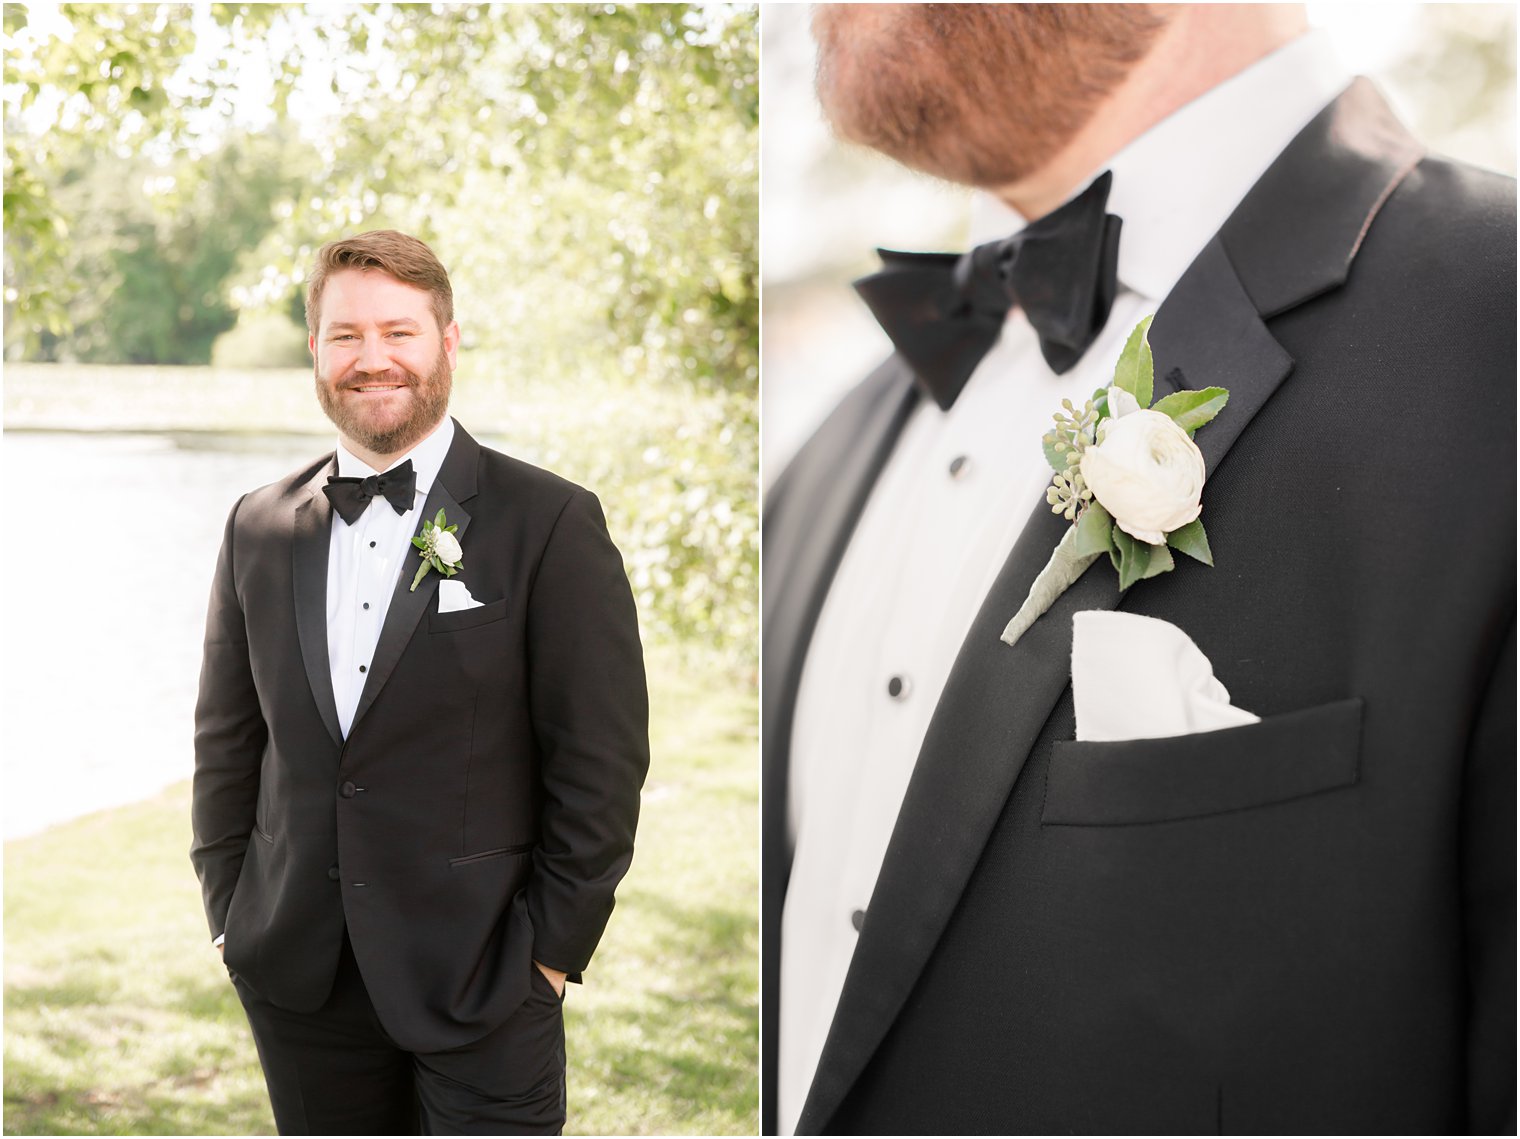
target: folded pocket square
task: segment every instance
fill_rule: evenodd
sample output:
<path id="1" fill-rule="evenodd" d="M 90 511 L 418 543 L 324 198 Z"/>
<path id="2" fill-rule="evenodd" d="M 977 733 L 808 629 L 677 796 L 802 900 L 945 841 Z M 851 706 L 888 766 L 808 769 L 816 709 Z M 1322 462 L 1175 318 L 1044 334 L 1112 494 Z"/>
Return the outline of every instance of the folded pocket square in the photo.
<path id="1" fill-rule="evenodd" d="M 473 597 L 464 583 L 453 580 L 444 580 L 439 583 L 438 602 L 438 613 L 446 613 L 480 607 L 483 603 Z"/>
<path id="2" fill-rule="evenodd" d="M 1073 616 L 1072 676 L 1077 741 L 1110 741 L 1168 737 L 1216 730 L 1259 722 L 1259 717 L 1230 703 L 1229 693 L 1214 675 L 1210 661 L 1185 632 L 1167 621 L 1135 614 L 1112 611 L 1081 611 Z"/>

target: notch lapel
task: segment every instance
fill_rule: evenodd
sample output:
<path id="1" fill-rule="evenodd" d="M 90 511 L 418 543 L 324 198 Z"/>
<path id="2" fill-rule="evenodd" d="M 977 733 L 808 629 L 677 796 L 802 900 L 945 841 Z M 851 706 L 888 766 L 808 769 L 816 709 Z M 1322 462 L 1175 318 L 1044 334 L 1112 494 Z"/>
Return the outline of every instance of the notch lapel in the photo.
<path id="1" fill-rule="evenodd" d="M 1040 504 L 1016 543 L 964 642 L 925 737 L 881 870 L 822 1056 L 798 1125 L 798 1134 L 823 1131 L 898 1015 L 940 938 L 1040 733 L 1069 684 L 1072 616 L 1078 610 L 1117 608 L 1122 601 L 1111 565 L 1101 558 L 1011 648 L 998 639 L 1068 524 Z M 1418 151 L 1369 84 L 1360 79 L 1296 138 L 1188 269 L 1156 314 L 1150 336 L 1156 362 L 1157 397 L 1173 390 L 1226 386 L 1232 395 L 1224 412 L 1197 436 L 1210 478 L 1218 471 L 1232 445 L 1293 369 L 1293 361 L 1268 331 L 1263 319 L 1339 285 L 1379 206 L 1418 159 Z M 1299 184 L 1299 167 L 1318 170 L 1310 179 L 1331 187 L 1333 225 L 1319 223 L 1312 239 L 1298 231 L 1297 194 L 1280 191 Z M 1217 572 L 1180 557 L 1177 573 Z"/>
<path id="2" fill-rule="evenodd" d="M 292 587 L 299 646 L 310 688 L 320 716 L 335 744 L 341 747 L 343 742 L 332 684 L 327 635 L 326 602 L 332 507 L 320 488 L 336 470 L 336 458 L 321 468 L 305 488 L 307 498 L 296 507 L 292 548 Z"/>
<path id="3" fill-rule="evenodd" d="M 413 557 L 403 556 L 389 606 L 350 729 L 351 736 L 388 681 L 438 588 L 441 575 L 431 570 L 413 591 L 410 586 L 421 561 Z M 425 501 L 418 527 L 420 533 L 421 521 L 434 519 L 439 509 L 444 509 L 448 524 L 458 526 L 455 536 L 462 544 L 472 518 L 461 505 L 476 495 L 480 445 L 460 427 L 456 419 L 454 440 Z"/>

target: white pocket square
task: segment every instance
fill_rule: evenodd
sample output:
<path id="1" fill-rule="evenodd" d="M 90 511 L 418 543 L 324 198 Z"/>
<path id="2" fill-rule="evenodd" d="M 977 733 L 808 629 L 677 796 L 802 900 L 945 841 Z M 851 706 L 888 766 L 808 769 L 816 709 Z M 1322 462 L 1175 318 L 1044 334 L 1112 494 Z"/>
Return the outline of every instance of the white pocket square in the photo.
<path id="1" fill-rule="evenodd" d="M 1259 717 L 1230 703 L 1229 693 L 1215 676 L 1209 659 L 1180 628 L 1164 620 L 1128 613 L 1101 610 L 1076 612 L 1073 618 L 1072 676 L 1077 741 L 1110 741 L 1168 737 L 1216 730 L 1259 722 Z"/>
<path id="2" fill-rule="evenodd" d="M 438 602 L 438 613 L 446 613 L 480 607 L 483 603 L 473 597 L 464 583 L 452 580 L 444 580 L 439 583 Z"/>

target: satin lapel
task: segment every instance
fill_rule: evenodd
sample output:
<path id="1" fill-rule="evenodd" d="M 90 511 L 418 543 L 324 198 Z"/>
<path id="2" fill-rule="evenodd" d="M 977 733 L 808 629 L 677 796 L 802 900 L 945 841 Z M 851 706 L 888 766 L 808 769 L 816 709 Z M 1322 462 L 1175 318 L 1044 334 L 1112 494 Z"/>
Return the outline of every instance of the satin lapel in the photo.
<path id="1" fill-rule="evenodd" d="M 351 735 L 385 686 L 437 591 L 441 576 L 435 571 L 429 571 L 413 591 L 410 586 L 421 563 L 414 547 L 408 545 L 409 554 L 403 556 L 397 580 L 350 730 Z M 469 548 L 463 541 L 472 519 L 461 504 L 475 496 L 480 446 L 455 422 L 455 438 L 427 497 L 417 526 L 420 533 L 422 520 L 432 520 L 440 509 L 444 510 L 448 525 L 458 525 L 455 535 L 460 541 L 468 565 Z"/>
<path id="2" fill-rule="evenodd" d="M 1010 648 L 998 639 L 1067 525 L 1041 505 L 1028 522 L 963 644 L 925 738 L 881 871 L 826 1044 L 798 1126 L 799 1134 L 823 1131 L 903 1006 L 941 936 L 1038 736 L 1069 683 L 1072 614 L 1079 610 L 1116 608 L 1121 602 L 1115 573 L 1105 559 L 1096 563 Z M 1299 136 L 1191 265 L 1158 312 L 1149 335 L 1156 361 L 1157 398 L 1173 390 L 1222 385 L 1232 393 L 1225 411 L 1196 437 L 1212 476 L 1235 441 L 1292 370 L 1292 360 L 1267 330 L 1261 312 L 1279 312 L 1338 285 L 1379 207 L 1419 154 L 1366 81 L 1358 81 Z M 1298 192 L 1300 174 L 1328 190 L 1312 243 L 1299 236 Z M 1177 573 L 1216 572 L 1182 558 Z M 1143 581 L 1128 596 L 1143 597 Z"/>
<path id="3" fill-rule="evenodd" d="M 829 587 L 870 492 L 918 401 L 912 374 L 895 356 L 855 391 L 825 423 L 768 493 L 763 540 L 765 552 L 763 623 L 762 782 L 762 1035 L 766 1070 L 776 1071 L 781 913 L 790 866 L 786 803 L 792 718 L 805 655 Z M 762 1110 L 765 1129 L 774 1128 L 775 1081 L 766 1080 Z M 807 501 L 794 500 L 800 493 L 808 493 Z"/>
<path id="4" fill-rule="evenodd" d="M 764 538 L 769 549 L 782 552 L 768 561 L 764 613 L 765 736 L 769 755 L 786 756 L 792 713 L 806 651 L 830 585 L 869 494 L 918 399 L 911 374 L 895 357 L 877 375 L 878 383 L 869 383 L 849 397 L 861 406 L 844 408 L 829 420 L 794 463 L 809 468 L 791 483 L 807 487 L 815 496 L 805 503 L 784 500 L 790 492 L 778 489 L 774 497 L 781 505 L 767 516 Z M 768 768 L 767 777 L 784 779 L 784 759 Z M 767 805 L 780 804 L 781 798 L 770 796 Z M 784 793 L 784 781 L 775 790 Z"/>
<path id="5" fill-rule="evenodd" d="M 332 685 L 327 636 L 326 598 L 332 510 L 329 501 L 319 488 L 336 469 L 335 463 L 328 463 L 305 488 L 308 497 L 296 507 L 292 551 L 292 587 L 299 644 L 309 684 L 320 716 L 336 745 L 343 743 Z"/>

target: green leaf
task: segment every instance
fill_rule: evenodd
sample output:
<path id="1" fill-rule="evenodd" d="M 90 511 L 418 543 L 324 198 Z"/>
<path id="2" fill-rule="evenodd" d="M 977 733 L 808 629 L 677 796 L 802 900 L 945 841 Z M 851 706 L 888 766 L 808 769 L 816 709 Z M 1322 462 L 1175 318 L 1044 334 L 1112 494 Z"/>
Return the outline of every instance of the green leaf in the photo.
<path id="1" fill-rule="evenodd" d="M 427 544 L 424 538 L 415 535 L 411 540 L 412 544 L 420 550 L 426 549 Z"/>
<path id="2" fill-rule="evenodd" d="M 434 526 L 441 528 L 445 527 L 446 521 L 445 510 L 441 507 L 437 513 L 434 520 Z"/>
<path id="3" fill-rule="evenodd" d="M 1213 567 L 1212 555 L 1201 520 L 1194 521 L 1167 534 L 1167 545 L 1209 566 Z"/>
<path id="4" fill-rule="evenodd" d="M 1046 436 L 1042 436 L 1041 443 L 1044 456 L 1048 464 L 1055 473 L 1063 473 L 1069 464 L 1067 457 L 1069 453 L 1057 453 L 1053 447 L 1054 440 L 1052 432 Z"/>
<path id="5" fill-rule="evenodd" d="M 456 532 L 458 528 L 458 524 L 452 524 L 445 527 L 445 532 L 452 533 Z"/>
<path id="6" fill-rule="evenodd" d="M 1165 545 L 1151 545 L 1142 543 L 1149 552 L 1149 559 L 1141 580 L 1157 576 L 1162 573 L 1171 571 L 1174 567 L 1174 563 L 1171 553 Z"/>
<path id="7" fill-rule="evenodd" d="M 144 87 L 139 85 L 132 88 L 128 96 L 130 105 L 134 108 L 145 113 L 156 109 L 166 102 L 166 96 L 160 88 L 154 87 Z"/>
<path id="8" fill-rule="evenodd" d="M 1139 541 L 1115 525 L 1112 532 L 1117 554 L 1117 566 L 1119 573 L 1119 585 L 1121 593 L 1146 576 L 1146 570 L 1150 562 L 1152 546 Z"/>
<path id="9" fill-rule="evenodd" d="M 1113 546 L 1113 518 L 1099 502 L 1093 501 L 1084 508 L 1076 523 L 1073 553 L 1078 556 L 1089 556 L 1109 552 Z"/>
<path id="10" fill-rule="evenodd" d="M 418 585 L 431 567 L 430 563 L 425 560 L 419 568 L 411 584 L 410 591 L 415 591 Z"/>
<path id="11" fill-rule="evenodd" d="M 1135 327 L 1127 341 L 1115 369 L 1114 385 L 1130 393 L 1142 409 L 1149 408 L 1153 393 L 1153 358 L 1146 334 L 1153 318 L 1148 316 Z"/>
<path id="12" fill-rule="evenodd" d="M 1165 545 L 1152 545 L 1134 538 L 1116 525 L 1111 532 L 1118 552 L 1117 567 L 1119 571 L 1121 592 L 1137 582 L 1169 571 L 1175 567 L 1170 553 Z"/>
<path id="13" fill-rule="evenodd" d="M 1181 391 L 1173 393 L 1159 400 L 1152 409 L 1166 414 L 1191 436 L 1197 429 L 1211 421 L 1226 405 L 1229 395 L 1226 389 L 1219 387 L 1210 387 L 1197 391 Z"/>

